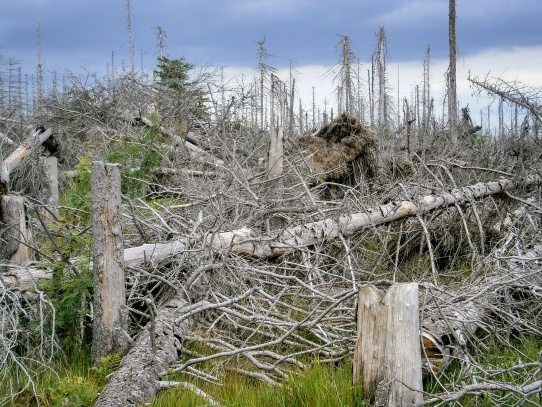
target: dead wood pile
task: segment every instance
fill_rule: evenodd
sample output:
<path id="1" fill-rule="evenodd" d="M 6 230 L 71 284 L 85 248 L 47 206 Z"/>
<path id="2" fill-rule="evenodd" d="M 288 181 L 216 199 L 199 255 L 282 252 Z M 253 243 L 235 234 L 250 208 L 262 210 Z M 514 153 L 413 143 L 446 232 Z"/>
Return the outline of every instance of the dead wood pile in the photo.
<path id="1" fill-rule="evenodd" d="M 304 162 L 303 166 L 295 153 L 290 159 L 297 163 L 302 174 L 306 176 L 309 183 L 314 185 L 329 181 L 353 186 L 365 180 L 373 178 L 377 175 L 377 145 L 372 133 L 359 123 L 356 118 L 346 113 L 344 113 L 315 133 L 301 136 L 295 140 Z"/>

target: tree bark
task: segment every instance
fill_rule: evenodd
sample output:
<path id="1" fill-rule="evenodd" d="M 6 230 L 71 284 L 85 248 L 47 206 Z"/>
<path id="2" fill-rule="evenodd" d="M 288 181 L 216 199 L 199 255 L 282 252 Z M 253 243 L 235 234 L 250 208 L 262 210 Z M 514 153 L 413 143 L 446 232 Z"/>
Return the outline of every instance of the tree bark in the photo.
<path id="1" fill-rule="evenodd" d="M 283 165 L 283 128 L 284 127 L 280 126 L 277 133 L 275 126 L 271 125 L 270 134 L 270 146 L 268 155 L 267 172 L 267 179 L 271 181 L 272 180 L 276 180 L 282 175 Z"/>
<path id="2" fill-rule="evenodd" d="M 120 210 L 121 205 L 120 172 L 118 166 L 101 162 L 92 162 L 91 187 L 93 239 L 94 312 L 93 323 L 92 359 L 95 364 L 100 358 L 113 353 L 124 353 L 128 347 L 125 282 L 124 271 L 124 256 Z"/>
<path id="3" fill-rule="evenodd" d="M 152 323 L 141 333 L 133 347 L 123 359 L 119 368 L 114 374 L 106 387 L 97 400 L 95 407 L 109 407 L 113 406 L 134 407 L 149 401 L 153 398 L 160 387 L 159 375 L 165 372 L 178 358 L 184 336 L 190 331 L 194 320 L 190 317 L 179 323 L 174 322 L 183 315 L 186 302 L 179 297 L 174 297 L 159 310 L 154 322 L 154 329 L 150 329 Z"/>
<path id="4" fill-rule="evenodd" d="M 33 258 L 34 252 L 32 248 L 33 242 L 32 234 L 27 224 L 25 202 L 24 197 L 11 195 L 0 195 L 0 261 L 10 262 L 16 264 L 23 264 Z"/>
<path id="5" fill-rule="evenodd" d="M 361 385 L 363 389 L 363 396 L 374 398 L 378 406 L 406 406 L 423 401 L 423 393 L 420 344 L 420 332 L 418 304 L 418 284 L 395 284 L 385 293 L 370 284 L 359 287 L 357 326 L 357 342 L 354 353 L 353 378 L 355 385 Z"/>
<path id="6" fill-rule="evenodd" d="M 59 195 L 58 176 L 58 158 L 51 156 L 47 157 L 40 157 L 40 161 L 44 170 L 46 178 L 47 186 L 46 191 L 48 195 L 44 198 L 45 202 L 48 207 L 48 211 L 44 209 L 44 215 L 52 220 L 53 216 L 51 216 L 51 213 L 56 215 L 58 212 Z"/>

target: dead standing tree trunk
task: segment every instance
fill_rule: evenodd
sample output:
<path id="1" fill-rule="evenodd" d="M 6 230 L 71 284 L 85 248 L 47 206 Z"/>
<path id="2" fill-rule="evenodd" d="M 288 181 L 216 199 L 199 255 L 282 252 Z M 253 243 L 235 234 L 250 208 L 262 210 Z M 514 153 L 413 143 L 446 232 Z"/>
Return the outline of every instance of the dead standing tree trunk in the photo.
<path id="1" fill-rule="evenodd" d="M 93 241 L 94 308 L 92 354 L 94 364 L 102 357 L 114 353 L 124 353 L 128 347 L 125 283 L 124 272 L 124 255 L 120 214 L 121 199 L 120 182 L 120 171 L 118 166 L 101 162 L 93 162 L 91 177 Z"/>
<path id="2" fill-rule="evenodd" d="M 450 130 L 452 143 L 456 144 L 458 139 L 457 128 L 457 81 L 456 66 L 457 54 L 456 31 L 456 0 L 449 0 L 449 58 L 448 83 L 448 111 Z"/>
<path id="3" fill-rule="evenodd" d="M 51 156 L 49 157 L 40 157 L 40 162 L 44 170 L 46 177 L 46 183 L 47 195 L 45 198 L 45 203 L 48 208 L 43 210 L 44 215 L 49 219 L 53 219 L 53 214 L 58 215 L 59 192 L 58 179 L 58 158 Z"/>
<path id="4" fill-rule="evenodd" d="M 27 225 L 26 216 L 26 211 L 23 197 L 8 195 L 11 172 L 27 157 L 33 148 L 42 145 L 52 134 L 52 130 L 48 129 L 44 131 L 38 130 L 25 140 L 23 144 L 14 151 L 4 160 L 0 164 L 0 259 L 6 260 L 18 264 L 22 264 L 33 258 L 32 239 L 32 235 L 30 230 Z"/>

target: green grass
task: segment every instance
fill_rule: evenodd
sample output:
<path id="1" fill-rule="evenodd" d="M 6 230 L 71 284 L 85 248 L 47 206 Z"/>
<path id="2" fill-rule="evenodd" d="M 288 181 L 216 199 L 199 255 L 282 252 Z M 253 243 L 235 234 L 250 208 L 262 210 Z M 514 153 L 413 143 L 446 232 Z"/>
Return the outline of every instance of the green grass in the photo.
<path id="1" fill-rule="evenodd" d="M 272 386 L 252 378 L 229 371 L 228 367 L 239 367 L 235 364 L 220 365 L 225 373 L 221 375 L 222 385 L 211 384 L 181 373 L 165 378 L 172 381 L 188 382 L 200 389 L 222 406 L 227 407 L 316 407 L 368 406 L 359 389 L 352 386 L 351 360 L 337 365 L 316 363 L 297 374 L 293 374 L 280 385 Z M 88 349 L 72 355 L 58 358 L 51 367 L 33 366 L 38 373 L 35 377 L 35 391 L 27 386 L 27 379 L 11 366 L 2 373 L 0 384 L 0 405 L 20 407 L 38 405 L 52 407 L 67 405 L 81 407 L 92 406 L 97 394 L 106 383 L 108 375 L 117 368 L 121 358 L 118 354 L 105 359 L 96 367 L 91 367 Z M 475 356 L 482 369 L 464 370 L 456 362 L 436 378 L 425 381 L 424 390 L 429 394 L 456 393 L 462 386 L 474 383 L 473 377 L 476 376 L 479 383 L 489 380 L 504 382 L 514 385 L 530 384 L 540 378 L 536 366 L 510 369 L 521 364 L 537 362 L 539 358 L 538 353 L 542 345 L 540 338 L 527 338 L 523 340 L 511 340 L 508 347 L 490 337 L 479 346 L 480 352 Z M 193 407 L 210 405 L 209 400 L 184 387 L 177 387 L 159 392 L 151 407 Z M 454 405 L 478 407 L 523 405 L 521 397 L 508 391 L 485 391 L 477 395 L 465 395 Z M 218 366 L 206 361 L 206 370 L 215 368 L 214 375 Z M 538 396 L 532 396 L 532 405 L 539 403 Z M 5 396 L 19 392 L 17 396 L 8 400 Z M 247 370 L 248 365 L 238 366 Z"/>
<path id="2" fill-rule="evenodd" d="M 121 360 L 121 356 L 117 354 L 102 358 L 96 366 L 91 366 L 88 346 L 85 350 L 75 351 L 70 355 L 65 355 L 54 360 L 51 366 L 45 366 L 34 363 L 28 366 L 33 369 L 33 386 L 29 383 L 28 378 L 18 369 L 11 366 L 5 371 L 5 375 L 1 377 L 0 386 L 0 406 L 26 407 L 33 406 L 58 407 L 62 406 L 79 407 L 92 406 L 99 391 L 106 385 L 109 375 L 117 369 Z"/>
<path id="3" fill-rule="evenodd" d="M 91 371 L 89 356 L 84 352 L 79 352 L 68 357 L 57 358 L 51 366 L 40 366 L 36 364 L 29 364 L 34 372 L 34 386 L 30 386 L 27 377 L 17 368 L 10 366 L 6 369 L 5 374 L 0 382 L 0 404 L 17 407 L 30 406 L 39 406 L 53 407 L 66 405 L 73 406 L 92 406 L 97 393 L 100 389 L 100 377 Z"/>
<path id="4" fill-rule="evenodd" d="M 535 366 L 527 367 L 521 367 L 521 365 L 539 362 L 539 353 L 542 347 L 540 338 L 529 337 L 521 340 L 510 340 L 508 347 L 491 338 L 484 341 L 483 346 L 487 347 L 476 356 L 478 362 L 481 369 L 475 367 L 470 370 L 461 369 L 458 363 L 454 363 L 439 375 L 438 379 L 428 380 L 423 389 L 430 394 L 437 394 L 458 392 L 461 386 L 492 381 L 505 383 L 517 386 L 528 385 L 540 379 L 540 373 Z M 466 395 L 459 400 L 461 407 L 479 407 L 533 405 L 540 405 L 540 400 L 538 395 L 530 397 L 528 402 L 520 395 L 507 390 L 492 390 L 490 391 L 482 391 L 475 395 Z"/>
<path id="5" fill-rule="evenodd" d="M 223 386 L 212 385 L 198 380 L 192 382 L 200 389 L 205 392 L 221 405 L 235 407 L 321 407 L 363 406 L 358 389 L 352 388 L 351 363 L 342 363 L 338 367 L 316 363 L 311 367 L 297 375 L 292 375 L 281 386 L 272 386 L 235 374 L 227 374 Z M 205 405 L 209 405 L 205 398 L 198 396 L 191 390 L 180 387 L 165 391 L 158 396 L 153 403 L 151 407 L 193 407 Z M 191 380 L 180 375 L 179 380 Z"/>

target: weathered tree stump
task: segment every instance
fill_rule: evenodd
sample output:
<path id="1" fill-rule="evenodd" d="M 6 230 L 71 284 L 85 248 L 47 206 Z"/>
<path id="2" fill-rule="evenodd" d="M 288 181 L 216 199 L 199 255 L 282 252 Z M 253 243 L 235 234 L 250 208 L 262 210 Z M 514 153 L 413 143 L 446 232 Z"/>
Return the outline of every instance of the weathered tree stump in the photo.
<path id="1" fill-rule="evenodd" d="M 101 162 L 92 162 L 91 177 L 93 244 L 94 307 L 93 326 L 92 359 L 94 363 L 104 356 L 115 353 L 125 353 L 128 348 L 127 321 L 124 263 L 124 254 L 120 213 L 121 202 L 120 173 L 118 166 Z"/>
<path id="2" fill-rule="evenodd" d="M 390 287 L 386 293 L 372 285 L 364 285 L 359 288 L 357 326 L 357 342 L 354 354 L 353 369 L 353 384 L 362 386 L 364 398 L 369 396 L 378 406 L 407 406 L 423 401 L 423 396 L 420 342 L 420 332 L 418 302 L 418 285 L 413 284 L 397 284 Z"/>
<path id="3" fill-rule="evenodd" d="M 32 234 L 27 222 L 26 215 L 25 200 L 23 196 L 7 195 L 0 195 L 0 260 L 6 261 L 17 264 L 23 264 L 28 261 L 33 259 L 34 255 Z"/>
<path id="4" fill-rule="evenodd" d="M 43 214 L 48 218 L 53 218 L 52 214 L 56 215 L 58 212 L 59 192 L 58 179 L 58 159 L 52 155 L 47 157 L 40 157 L 40 162 L 44 170 L 46 180 L 46 184 L 44 202 L 47 206 L 47 210 L 44 209 Z"/>

